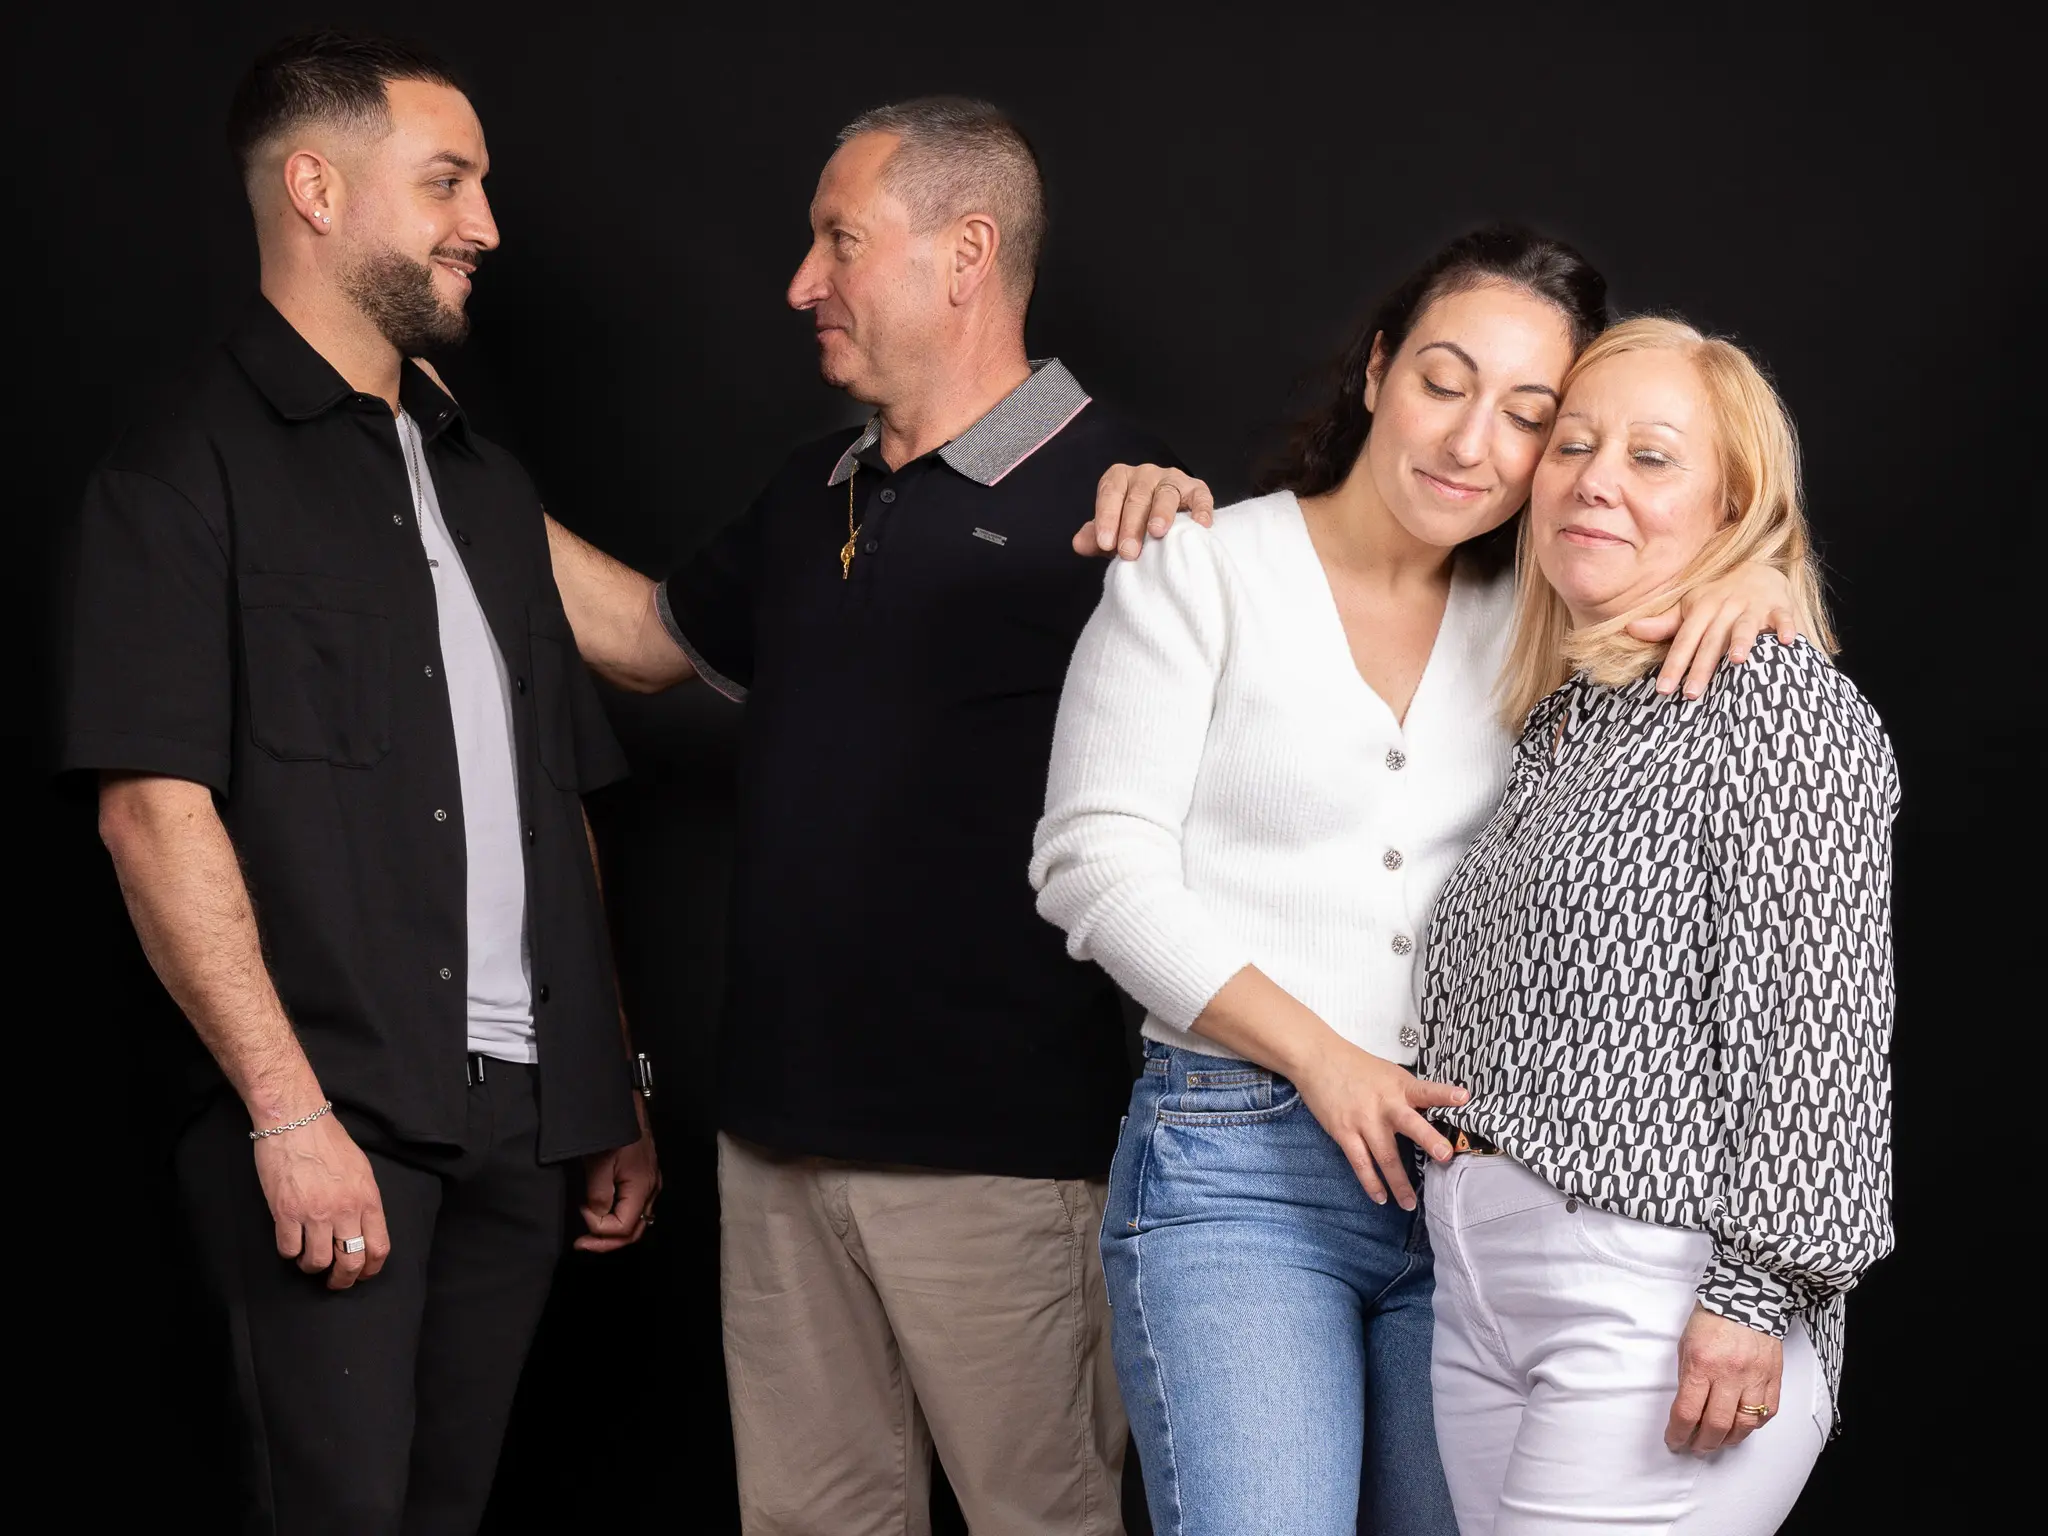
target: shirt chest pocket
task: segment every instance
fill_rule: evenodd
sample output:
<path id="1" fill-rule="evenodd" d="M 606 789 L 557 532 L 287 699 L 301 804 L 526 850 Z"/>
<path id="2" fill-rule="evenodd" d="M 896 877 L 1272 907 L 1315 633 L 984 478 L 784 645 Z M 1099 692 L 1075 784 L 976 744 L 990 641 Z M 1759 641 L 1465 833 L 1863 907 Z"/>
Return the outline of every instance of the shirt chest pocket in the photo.
<path id="1" fill-rule="evenodd" d="M 256 744 L 272 756 L 287 761 L 325 761 L 343 767 L 372 767 L 391 750 L 391 628 L 382 588 L 375 582 L 314 574 L 244 573 L 238 581 L 251 734 Z"/>

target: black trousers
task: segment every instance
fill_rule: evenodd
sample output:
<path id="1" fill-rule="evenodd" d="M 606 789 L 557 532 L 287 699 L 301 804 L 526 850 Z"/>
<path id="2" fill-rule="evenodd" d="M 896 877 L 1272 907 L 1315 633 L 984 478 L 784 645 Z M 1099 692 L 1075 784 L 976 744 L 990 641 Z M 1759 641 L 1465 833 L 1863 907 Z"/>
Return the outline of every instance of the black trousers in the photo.
<path id="1" fill-rule="evenodd" d="M 338 1293 L 276 1254 L 273 1222 L 256 1176 L 245 1112 L 227 1093 L 186 1131 L 178 1150 L 178 1175 L 212 1291 L 226 1317 L 243 1435 L 243 1528 L 251 1536 L 300 1536 L 330 1532 L 372 1536 L 469 1536 L 482 1518 L 519 1375 L 566 1239 L 571 1196 L 565 1168 L 537 1162 L 536 1069 L 491 1060 L 481 1083 L 470 1086 L 467 1140 L 459 1150 L 395 1145 L 352 1115 L 343 1118 L 374 1166 L 393 1244 L 381 1274 Z"/>

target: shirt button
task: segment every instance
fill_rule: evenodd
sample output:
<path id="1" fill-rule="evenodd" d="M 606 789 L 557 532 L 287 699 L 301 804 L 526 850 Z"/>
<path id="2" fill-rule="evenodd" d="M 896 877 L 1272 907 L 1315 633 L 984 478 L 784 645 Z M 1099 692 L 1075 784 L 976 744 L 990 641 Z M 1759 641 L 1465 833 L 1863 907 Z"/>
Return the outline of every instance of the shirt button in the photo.
<path id="1" fill-rule="evenodd" d="M 447 818 L 446 810 L 438 808 L 434 812 L 434 819 L 438 822 L 445 822 Z"/>
<path id="2" fill-rule="evenodd" d="M 424 675 L 429 678 L 434 677 L 434 668 L 429 664 L 423 667 Z"/>
<path id="3" fill-rule="evenodd" d="M 524 834 L 526 839 L 531 845 L 535 840 L 536 834 L 534 826 L 529 823 L 524 828 Z"/>
<path id="4" fill-rule="evenodd" d="M 896 499 L 896 493 L 893 488 L 883 488 L 879 494 L 879 499 L 885 504 L 892 504 Z"/>
<path id="5" fill-rule="evenodd" d="M 874 554 L 878 552 L 879 544 L 876 540 L 871 539 L 866 541 L 863 546 L 863 551 L 868 554 Z"/>
<path id="6" fill-rule="evenodd" d="M 1383 854 L 1382 861 L 1384 867 L 1389 871 L 1397 871 L 1403 866 L 1403 855 L 1397 850 L 1389 849 Z"/>
<path id="7" fill-rule="evenodd" d="M 439 975 L 441 979 L 446 980 L 452 979 L 452 970 L 448 967 L 444 966 L 439 969 Z"/>
<path id="8" fill-rule="evenodd" d="M 545 983 L 541 983 L 537 989 L 538 1000 L 542 1003 L 547 1003 L 550 999 L 550 987 Z"/>
<path id="9" fill-rule="evenodd" d="M 1399 956 L 1408 956 L 1414 949 L 1413 941 L 1406 935 L 1396 935 L 1392 940 L 1391 946 L 1393 953 Z"/>
<path id="10" fill-rule="evenodd" d="M 527 686 L 523 676 L 514 678 L 515 688 L 516 692 L 522 695 L 527 691 Z"/>
<path id="11" fill-rule="evenodd" d="M 1405 767 L 1407 759 L 1405 754 L 1400 748 L 1390 748 L 1385 755 L 1385 765 L 1389 770 L 1398 771 Z"/>
<path id="12" fill-rule="evenodd" d="M 1413 1048 L 1418 1047 L 1421 1042 L 1421 1034 L 1418 1028 L 1412 1024 L 1407 1024 L 1402 1026 L 1399 1032 L 1399 1040 L 1402 1047 Z"/>
<path id="13" fill-rule="evenodd" d="M 404 520 L 403 515 L 394 513 L 392 517 L 393 525 L 403 526 Z"/>
<path id="14" fill-rule="evenodd" d="M 1568 1198 L 1565 1204 L 1565 1210 L 1569 1213 L 1574 1213 L 1578 1210 L 1579 1204 L 1577 1198 Z"/>

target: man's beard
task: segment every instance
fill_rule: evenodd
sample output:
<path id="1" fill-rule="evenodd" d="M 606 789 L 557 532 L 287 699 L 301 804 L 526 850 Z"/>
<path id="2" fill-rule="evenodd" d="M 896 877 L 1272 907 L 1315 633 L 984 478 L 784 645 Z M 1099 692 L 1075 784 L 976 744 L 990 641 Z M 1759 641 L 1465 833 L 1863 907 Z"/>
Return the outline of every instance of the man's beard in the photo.
<path id="1" fill-rule="evenodd" d="M 469 319 L 463 309 L 445 304 L 435 291 L 433 267 L 416 261 L 386 246 L 362 256 L 344 268 L 339 278 L 344 292 L 402 355 L 411 356 L 460 345 L 469 332 Z M 474 264 L 481 253 L 464 249 L 448 253 Z"/>

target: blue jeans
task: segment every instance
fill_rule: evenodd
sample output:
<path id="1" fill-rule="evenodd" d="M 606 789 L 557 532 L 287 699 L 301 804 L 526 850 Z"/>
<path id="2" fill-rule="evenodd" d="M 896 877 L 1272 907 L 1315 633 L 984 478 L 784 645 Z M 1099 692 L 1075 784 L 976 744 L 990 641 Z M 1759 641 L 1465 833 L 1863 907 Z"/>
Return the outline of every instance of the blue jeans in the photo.
<path id="1" fill-rule="evenodd" d="M 1433 1267 L 1423 1218 L 1368 1199 L 1344 1156 L 1285 1079 L 1247 1062 L 1200 1055 L 1149 1042 L 1113 1163 L 1101 1245 L 1111 1304 L 1116 1372 L 1143 1467 L 1152 1520 L 1159 1536 L 1354 1536 L 1457 1536 L 1435 1440 L 1430 1379 Z"/>

